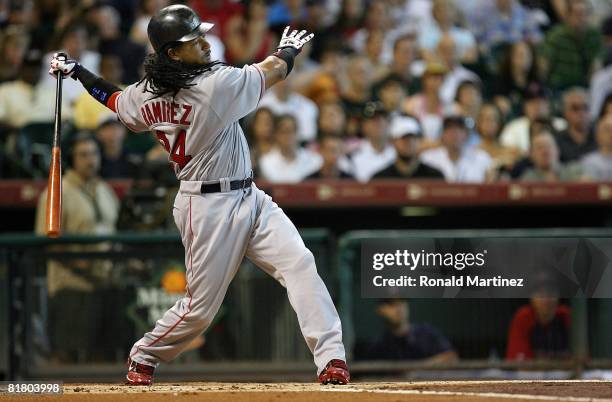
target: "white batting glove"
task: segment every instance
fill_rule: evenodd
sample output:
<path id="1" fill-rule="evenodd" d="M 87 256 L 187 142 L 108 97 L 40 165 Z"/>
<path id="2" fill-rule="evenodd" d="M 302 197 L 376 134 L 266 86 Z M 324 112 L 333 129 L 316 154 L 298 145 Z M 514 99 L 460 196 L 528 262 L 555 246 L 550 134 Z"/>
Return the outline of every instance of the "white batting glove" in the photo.
<path id="1" fill-rule="evenodd" d="M 57 73 L 61 71 L 62 78 L 71 77 L 74 73 L 79 63 L 75 60 L 69 59 L 68 56 L 64 53 L 59 52 L 54 54 L 50 64 L 49 74 L 55 78 L 57 78 Z"/>
<path id="2" fill-rule="evenodd" d="M 306 35 L 308 31 L 304 30 L 300 31 L 294 30 L 289 34 L 290 26 L 286 26 L 281 38 L 278 49 L 289 47 L 293 48 L 300 52 L 303 45 L 308 42 L 314 37 L 313 33 Z"/>

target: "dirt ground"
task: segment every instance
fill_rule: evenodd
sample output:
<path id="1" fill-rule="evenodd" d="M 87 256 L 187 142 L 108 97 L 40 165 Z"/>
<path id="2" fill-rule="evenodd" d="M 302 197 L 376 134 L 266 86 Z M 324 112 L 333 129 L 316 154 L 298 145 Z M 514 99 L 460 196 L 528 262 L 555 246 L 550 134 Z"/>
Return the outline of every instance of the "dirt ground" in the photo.
<path id="1" fill-rule="evenodd" d="M 322 386 L 317 384 L 289 383 L 260 384 L 254 383 L 162 383 L 149 387 L 129 387 L 118 384 L 65 384 L 63 396 L 50 396 L 30 395 L 12 396 L 0 394 L 0 400 L 31 401 L 88 401 L 165 402 L 218 401 L 222 402 L 253 401 L 271 402 L 280 401 L 303 402 L 346 402 L 350 401 L 367 402 L 389 402 L 412 401 L 426 402 L 517 401 L 575 401 L 612 402 L 612 382 L 606 381 L 455 381 L 451 382 L 400 382 L 354 383 L 347 386 Z"/>

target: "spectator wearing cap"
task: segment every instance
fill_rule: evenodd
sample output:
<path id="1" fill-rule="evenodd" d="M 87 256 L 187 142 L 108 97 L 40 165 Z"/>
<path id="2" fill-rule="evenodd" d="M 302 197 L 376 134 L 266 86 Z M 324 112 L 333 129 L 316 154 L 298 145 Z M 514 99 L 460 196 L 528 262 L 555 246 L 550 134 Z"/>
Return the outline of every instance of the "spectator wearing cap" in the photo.
<path id="1" fill-rule="evenodd" d="M 424 151 L 421 155 L 421 160 L 425 163 L 439 170 L 443 173 L 446 180 L 450 182 L 463 182 L 480 183 L 485 181 L 489 169 L 492 168 L 492 160 L 486 152 L 474 146 L 466 146 L 468 135 L 468 130 L 465 123 L 465 118 L 458 116 L 448 116 L 444 118 L 441 139 L 442 146 Z"/>
<path id="2" fill-rule="evenodd" d="M 340 161 L 345 153 L 345 146 L 340 136 L 326 135 L 321 138 L 319 145 L 319 153 L 322 159 L 322 166 L 318 171 L 308 176 L 306 179 L 354 179 L 352 175 L 343 170 L 340 166 Z"/>
<path id="3" fill-rule="evenodd" d="M 581 161 L 581 165 L 586 175 L 595 180 L 599 181 L 612 182 L 612 115 L 606 115 L 598 122 L 597 127 L 596 137 L 598 149 L 584 156 Z"/>
<path id="4" fill-rule="evenodd" d="M 352 175 L 358 180 L 362 182 L 367 182 L 375 173 L 395 160 L 396 154 L 394 147 L 388 142 L 388 117 L 382 106 L 379 102 L 369 102 L 363 109 L 362 116 L 361 129 L 364 139 L 359 148 L 350 156 L 351 170 Z"/>
<path id="5" fill-rule="evenodd" d="M 439 138 L 443 117 L 449 105 L 444 103 L 440 95 L 440 91 L 445 75 L 448 71 L 447 67 L 443 63 L 429 62 L 426 66 L 422 79 L 422 91 L 406 99 L 403 111 L 418 118 L 422 125 L 425 142 L 435 146 Z"/>
<path id="6" fill-rule="evenodd" d="M 526 181 L 535 181 L 554 182 L 583 180 L 587 178 L 580 165 L 576 163 L 562 164 L 559 157 L 559 150 L 553 134 L 547 130 L 541 130 L 533 133 L 531 137 L 530 158 L 533 166 L 525 171 L 521 176 L 521 180 Z"/>
<path id="7" fill-rule="evenodd" d="M 420 143 L 423 135 L 420 125 L 414 117 L 408 116 L 396 116 L 391 121 L 389 132 L 397 155 L 395 161 L 387 167 L 374 175 L 373 179 L 395 178 L 414 179 L 412 178 L 435 179 L 444 179 L 444 175 L 438 170 L 420 161 L 419 158 Z"/>
<path id="8" fill-rule="evenodd" d="M 307 142 L 311 142 L 315 140 L 317 131 L 317 124 L 318 108 L 314 102 L 293 90 L 291 80 L 284 80 L 275 85 L 271 90 L 266 92 L 259 104 L 260 107 L 268 107 L 276 116 L 287 114 L 294 116 L 297 122 L 298 140 L 303 143 Z"/>
<path id="9" fill-rule="evenodd" d="M 554 27 L 549 31 L 544 42 L 542 52 L 545 62 L 547 80 L 548 84 L 553 90 L 562 91 L 574 86 L 587 87 L 592 73 L 599 67 L 603 45 L 602 36 L 599 30 L 589 25 L 589 5 L 583 0 L 567 1 L 567 14 L 565 22 Z"/>
<path id="10" fill-rule="evenodd" d="M 500 136 L 500 143 L 505 147 L 518 149 L 523 153 L 528 153 L 530 146 L 530 138 L 529 134 L 530 126 L 536 119 L 551 119 L 553 127 L 556 131 L 560 131 L 566 128 L 566 122 L 561 118 L 551 117 L 550 94 L 548 90 L 542 85 L 538 83 L 532 83 L 528 87 L 524 95 L 523 112 L 523 116 L 513 119 L 505 125 Z"/>
<path id="11" fill-rule="evenodd" d="M 560 158 L 561 162 L 565 163 L 578 160 L 586 154 L 595 150 L 597 146 L 592 130 L 589 112 L 588 97 L 587 92 L 582 88 L 578 87 L 574 87 L 567 90 L 563 93 L 562 101 L 563 115 L 567 123 L 567 129 L 558 133 L 556 137 L 560 152 Z"/>
<path id="12" fill-rule="evenodd" d="M 322 159 L 320 155 L 299 145 L 297 133 L 297 119 L 292 115 L 285 114 L 278 117 L 275 124 L 275 145 L 274 149 L 260 157 L 259 162 L 260 173 L 264 179 L 274 183 L 296 183 L 301 181 L 311 174 L 317 171 L 322 166 Z"/>
<path id="13" fill-rule="evenodd" d="M 135 174 L 137 167 L 137 161 L 127 155 L 124 148 L 124 141 L 126 137 L 127 131 L 124 125 L 118 121 L 116 115 L 111 113 L 108 113 L 101 116 L 100 122 L 95 132 L 95 136 L 100 145 L 101 151 L 100 176 L 105 179 L 124 178 L 130 178 Z"/>
<path id="14" fill-rule="evenodd" d="M 437 329 L 430 324 L 410 322 L 409 317 L 409 306 L 407 301 L 399 299 L 381 299 L 377 308 L 377 313 L 384 321 L 385 329 L 383 333 L 369 345 L 364 358 L 370 360 L 418 360 L 424 363 L 445 363 L 457 361 L 458 357 L 449 340 Z"/>
<path id="15" fill-rule="evenodd" d="M 475 62 L 478 56 L 475 38 L 473 34 L 468 30 L 457 26 L 457 12 L 454 1 L 444 0 L 433 0 L 432 11 L 434 22 L 424 30 L 420 31 L 419 40 L 419 46 L 423 55 L 426 60 L 435 60 L 436 56 L 436 50 L 442 37 L 446 34 L 451 36 L 456 46 L 456 51 L 458 59 L 463 63 L 470 64 Z"/>

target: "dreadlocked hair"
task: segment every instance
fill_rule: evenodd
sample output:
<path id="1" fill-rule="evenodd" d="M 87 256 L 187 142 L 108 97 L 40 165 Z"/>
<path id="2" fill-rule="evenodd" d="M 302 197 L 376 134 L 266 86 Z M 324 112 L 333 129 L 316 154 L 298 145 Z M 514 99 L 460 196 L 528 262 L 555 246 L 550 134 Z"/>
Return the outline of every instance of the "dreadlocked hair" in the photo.
<path id="1" fill-rule="evenodd" d="M 219 61 L 215 61 L 202 65 L 194 65 L 186 64 L 180 61 L 173 60 L 165 54 L 151 53 L 145 58 L 144 65 L 145 76 L 136 85 L 144 84 L 144 91 L 151 93 L 157 98 L 169 94 L 176 96 L 181 89 L 187 89 L 195 85 L 192 81 L 196 77 L 205 72 L 210 71 L 214 66 L 226 64 Z"/>

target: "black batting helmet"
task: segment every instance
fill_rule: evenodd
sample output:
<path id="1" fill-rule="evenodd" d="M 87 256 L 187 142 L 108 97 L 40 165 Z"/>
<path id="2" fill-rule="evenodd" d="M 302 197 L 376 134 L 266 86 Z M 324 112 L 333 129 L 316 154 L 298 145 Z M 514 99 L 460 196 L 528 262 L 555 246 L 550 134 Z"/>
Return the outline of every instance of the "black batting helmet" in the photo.
<path id="1" fill-rule="evenodd" d="M 215 25 L 211 23 L 202 22 L 196 13 L 190 8 L 184 5 L 173 5 L 161 9 L 156 15 L 152 17 L 148 25 L 147 31 L 149 39 L 155 51 L 159 53 L 168 45 L 177 42 L 186 42 L 194 39 L 208 32 Z"/>

